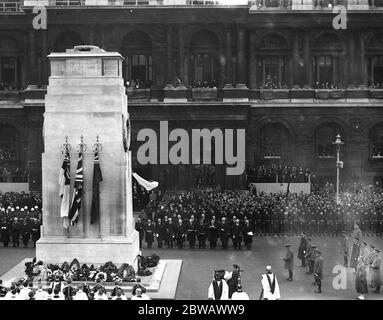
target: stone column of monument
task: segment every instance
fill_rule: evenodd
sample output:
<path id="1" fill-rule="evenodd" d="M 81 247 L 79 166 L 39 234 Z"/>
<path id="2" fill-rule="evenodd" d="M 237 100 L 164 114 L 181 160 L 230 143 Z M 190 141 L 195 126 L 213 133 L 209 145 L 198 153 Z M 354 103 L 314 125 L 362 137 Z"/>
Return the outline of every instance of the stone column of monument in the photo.
<path id="1" fill-rule="evenodd" d="M 44 141 L 45 151 L 42 156 L 43 223 L 41 239 L 37 242 L 36 255 L 38 260 L 54 263 L 70 262 L 76 257 L 80 263 L 103 263 L 110 261 L 117 263 L 133 263 L 139 251 L 138 234 L 134 229 L 132 210 L 131 169 L 131 154 L 125 150 L 123 137 L 126 130 L 127 108 L 127 98 L 122 76 L 122 56 L 115 52 L 107 52 L 95 46 L 79 46 L 62 53 L 53 53 L 49 55 L 51 74 L 45 100 L 44 127 Z M 63 159 L 61 148 L 67 136 L 72 148 L 70 153 L 71 161 L 71 200 L 73 195 L 73 187 L 78 157 L 78 147 L 82 136 L 87 147 L 83 155 L 84 181 L 84 191 L 78 224 L 69 227 L 69 231 L 63 227 L 63 220 L 60 216 L 59 174 Z M 103 180 L 100 184 L 100 222 L 90 225 L 93 171 L 93 148 L 98 135 L 102 148 L 99 156 Z"/>

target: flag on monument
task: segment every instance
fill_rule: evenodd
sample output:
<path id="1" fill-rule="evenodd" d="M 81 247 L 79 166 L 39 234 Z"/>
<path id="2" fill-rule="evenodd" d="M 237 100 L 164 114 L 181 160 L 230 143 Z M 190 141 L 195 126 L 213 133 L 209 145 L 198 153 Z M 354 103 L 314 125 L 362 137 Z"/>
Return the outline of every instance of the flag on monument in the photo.
<path id="1" fill-rule="evenodd" d="M 93 188 L 92 186 L 93 192 L 92 196 L 91 213 L 91 224 L 96 223 L 99 219 L 99 215 L 100 211 L 99 207 L 100 203 L 99 198 L 99 184 L 103 179 L 102 180 L 102 175 L 100 165 L 98 152 L 95 152 L 94 156 L 94 160 L 93 181 Z"/>
<path id="2" fill-rule="evenodd" d="M 71 220 L 71 224 L 77 223 L 78 221 L 79 212 L 81 207 L 82 194 L 83 188 L 83 177 L 84 179 L 83 173 L 82 152 L 80 151 L 79 153 L 77 171 L 76 169 L 76 174 L 74 186 L 74 191 L 72 203 L 71 208 L 69 214 L 69 219 Z"/>
<path id="3" fill-rule="evenodd" d="M 60 210 L 60 215 L 63 219 L 63 227 L 66 228 L 69 226 L 68 217 L 70 206 L 70 157 L 69 152 L 66 152 L 64 158 L 60 171 L 59 178 L 59 188 L 60 186 L 59 195 L 62 198 Z"/>
<path id="4" fill-rule="evenodd" d="M 132 173 L 133 176 L 140 185 L 144 187 L 147 191 L 150 191 L 158 186 L 160 184 L 156 181 L 150 181 L 150 182 L 144 179 L 137 174 L 136 173 Z"/>

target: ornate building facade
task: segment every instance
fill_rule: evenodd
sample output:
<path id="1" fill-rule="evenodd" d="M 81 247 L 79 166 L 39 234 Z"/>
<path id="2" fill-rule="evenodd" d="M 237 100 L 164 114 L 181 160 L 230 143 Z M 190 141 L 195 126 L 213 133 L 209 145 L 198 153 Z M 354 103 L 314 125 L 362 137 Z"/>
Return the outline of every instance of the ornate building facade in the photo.
<path id="1" fill-rule="evenodd" d="M 51 52 L 59 52 L 77 45 L 96 45 L 108 51 L 119 51 L 125 58 L 123 74 L 129 100 L 128 107 L 132 122 L 132 143 L 134 159 L 138 147 L 137 134 L 141 128 L 152 128 L 158 132 L 160 121 L 169 121 L 169 128 L 184 128 L 189 132 L 197 128 L 246 129 L 246 164 L 253 167 L 262 164 L 293 164 L 308 168 L 319 176 L 333 178 L 336 172 L 333 142 L 338 132 L 345 143 L 341 155 L 344 165 L 341 178 L 345 180 L 370 182 L 383 176 L 383 2 L 379 0 L 340 1 L 328 0 L 282 0 L 232 1 L 235 5 L 215 0 L 27 0 L 23 2 L 0 2 L 0 180 L 7 182 L 29 181 L 30 190 L 41 190 L 41 154 L 43 150 L 43 126 L 44 98 L 48 82 L 49 66 L 46 56 Z M 143 166 L 134 160 L 135 170 L 149 179 L 159 180 L 162 188 L 183 190 L 198 187 L 219 185 L 223 188 L 245 188 L 245 176 L 226 176 L 222 165 L 159 165 Z M 333 23 L 335 5 L 343 5 L 347 10 L 347 30 L 334 30 Z M 33 9 L 35 5 L 47 7 L 47 29 L 34 29 L 32 23 L 35 16 Z"/>

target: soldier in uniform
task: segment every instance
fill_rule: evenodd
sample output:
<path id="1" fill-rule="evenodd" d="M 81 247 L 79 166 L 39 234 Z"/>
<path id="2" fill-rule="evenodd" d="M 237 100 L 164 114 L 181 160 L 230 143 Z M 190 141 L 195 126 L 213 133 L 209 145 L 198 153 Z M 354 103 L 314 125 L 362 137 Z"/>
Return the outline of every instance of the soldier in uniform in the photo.
<path id="1" fill-rule="evenodd" d="M 253 241 L 253 229 L 250 225 L 250 224 L 249 220 L 245 217 L 243 229 L 243 235 L 244 243 L 245 245 L 247 250 L 251 250 L 251 246 Z"/>
<path id="2" fill-rule="evenodd" d="M 204 249 L 206 248 L 206 244 L 207 228 L 204 222 L 204 220 L 205 219 L 201 218 L 197 227 L 197 233 L 198 245 L 199 249 Z"/>
<path id="3" fill-rule="evenodd" d="M 144 225 L 142 221 L 141 217 L 138 217 L 136 222 L 135 225 L 135 229 L 139 234 L 139 247 L 142 248 L 142 242 L 144 238 L 145 233 L 144 230 Z"/>
<path id="4" fill-rule="evenodd" d="M 192 219 L 189 219 L 189 223 L 187 227 L 187 240 L 189 243 L 189 249 L 194 249 L 196 240 L 196 229 L 194 223 Z"/>
<path id="5" fill-rule="evenodd" d="M 15 217 L 13 222 L 12 225 L 12 232 L 11 230 L 12 237 L 13 247 L 17 247 L 18 249 L 20 242 L 19 243 L 20 237 L 20 233 L 21 225 L 17 217 Z"/>
<path id="6" fill-rule="evenodd" d="M 236 219 L 235 224 L 232 228 L 232 236 L 234 249 L 237 250 L 235 249 L 241 250 L 242 238 L 242 227 L 240 224 L 240 220 L 238 219 Z"/>
<path id="7" fill-rule="evenodd" d="M 317 284 L 318 288 L 315 292 L 316 293 L 322 293 L 321 288 L 322 288 L 323 272 L 323 262 L 322 253 L 320 250 L 316 250 L 316 256 L 313 270 L 314 274 L 315 284 L 316 286 Z"/>
<path id="8" fill-rule="evenodd" d="M 158 217 L 157 222 L 154 228 L 154 233 L 157 239 L 158 247 L 159 249 L 162 248 L 164 238 L 163 237 L 164 233 L 163 229 L 164 227 L 160 218 L 159 219 Z"/>
<path id="9" fill-rule="evenodd" d="M 31 237 L 31 228 L 29 219 L 26 217 L 25 216 L 24 221 L 21 231 L 21 237 L 23 241 L 23 244 L 24 248 L 28 248 L 28 244 L 29 240 Z"/>
<path id="10" fill-rule="evenodd" d="M 226 224 L 226 218 L 224 217 L 222 217 L 222 221 L 219 227 L 219 236 L 221 240 L 222 247 L 223 249 L 227 249 L 228 247 L 228 242 L 230 234 L 230 228 L 228 224 L 227 222 Z"/>
<path id="11" fill-rule="evenodd" d="M 381 250 L 375 249 L 375 254 L 372 261 L 370 268 L 372 272 L 371 277 L 371 286 L 374 287 L 375 287 L 375 293 L 379 294 L 382 282 L 380 267 L 381 263 L 381 260 L 379 256 Z"/>
<path id="12" fill-rule="evenodd" d="M 151 249 L 152 248 L 152 244 L 154 241 L 154 227 L 150 219 L 149 219 L 147 223 L 147 224 L 144 229 L 145 231 L 145 241 L 147 244 L 147 248 Z"/>
<path id="13" fill-rule="evenodd" d="M 10 228 L 8 222 L 7 223 L 6 219 L 3 219 L 0 225 L 1 237 L 1 242 L 3 242 L 3 246 L 7 248 L 10 241 Z"/>
<path id="14" fill-rule="evenodd" d="M 286 253 L 285 257 L 282 257 L 285 263 L 285 269 L 287 269 L 289 274 L 287 281 L 293 281 L 293 271 L 294 259 L 294 255 L 292 251 L 291 250 L 291 246 L 292 245 L 288 244 L 284 246 L 286 247 Z"/>
<path id="15" fill-rule="evenodd" d="M 212 219 L 208 228 L 208 240 L 210 245 L 210 249 L 215 249 L 217 244 L 218 233 L 218 229 L 215 223 L 215 221 L 216 220 Z"/>
<path id="16" fill-rule="evenodd" d="M 181 219 L 180 220 L 179 218 L 178 223 L 175 228 L 175 236 L 177 243 L 178 249 L 182 249 L 184 244 L 185 238 L 185 229 L 183 223 Z"/>
<path id="17" fill-rule="evenodd" d="M 304 233 L 302 233 L 300 241 L 300 243 L 298 251 L 298 259 L 302 260 L 301 261 L 301 267 L 305 267 L 305 256 L 307 248 L 307 241 L 306 237 Z"/>
<path id="18" fill-rule="evenodd" d="M 40 236 L 40 225 L 37 219 L 36 218 L 32 218 L 31 234 L 31 238 L 35 249 L 36 245 L 36 242 L 39 240 Z"/>

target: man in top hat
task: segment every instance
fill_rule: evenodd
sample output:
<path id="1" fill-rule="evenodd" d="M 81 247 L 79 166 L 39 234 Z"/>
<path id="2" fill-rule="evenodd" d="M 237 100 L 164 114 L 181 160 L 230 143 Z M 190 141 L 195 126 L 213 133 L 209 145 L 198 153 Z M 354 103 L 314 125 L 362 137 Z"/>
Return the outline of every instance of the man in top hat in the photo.
<path id="1" fill-rule="evenodd" d="M 225 272 L 224 278 L 226 281 L 228 285 L 229 291 L 228 295 L 229 299 L 231 298 L 233 293 L 237 290 L 239 278 L 240 276 L 240 269 L 238 265 L 234 263 L 233 267 L 233 271 L 229 272 Z"/>
<path id="2" fill-rule="evenodd" d="M 280 298 L 280 292 L 278 282 L 276 276 L 273 274 L 271 266 L 266 266 L 266 273 L 262 275 L 261 286 L 262 284 L 262 292 L 261 290 L 260 300 L 279 300 Z"/>
<path id="3" fill-rule="evenodd" d="M 375 248 L 375 254 L 373 258 L 373 260 L 371 264 L 370 269 L 372 271 L 371 276 L 371 286 L 376 288 L 375 289 L 375 293 L 379 294 L 382 282 L 381 274 L 380 269 L 381 261 L 380 254 L 380 250 L 379 250 Z"/>
<path id="4" fill-rule="evenodd" d="M 286 249 L 286 254 L 284 258 L 282 256 L 282 258 L 285 262 L 285 269 L 287 269 L 289 274 L 287 281 L 293 281 L 293 271 L 294 259 L 294 255 L 292 251 L 291 250 L 291 246 L 292 245 L 289 244 L 285 245 Z"/>
<path id="5" fill-rule="evenodd" d="M 315 285 L 319 286 L 318 287 L 318 289 L 314 292 L 317 293 L 322 293 L 321 288 L 321 283 L 323 279 L 323 262 L 322 253 L 320 250 L 316 249 L 316 255 L 314 267 L 314 273 Z"/>
<path id="6" fill-rule="evenodd" d="M 229 299 L 228 294 L 229 290 L 228 286 L 226 282 L 223 278 L 223 276 L 225 272 L 224 270 L 218 270 L 214 271 L 214 278 L 208 289 L 208 299 L 211 300 L 227 300 Z"/>

